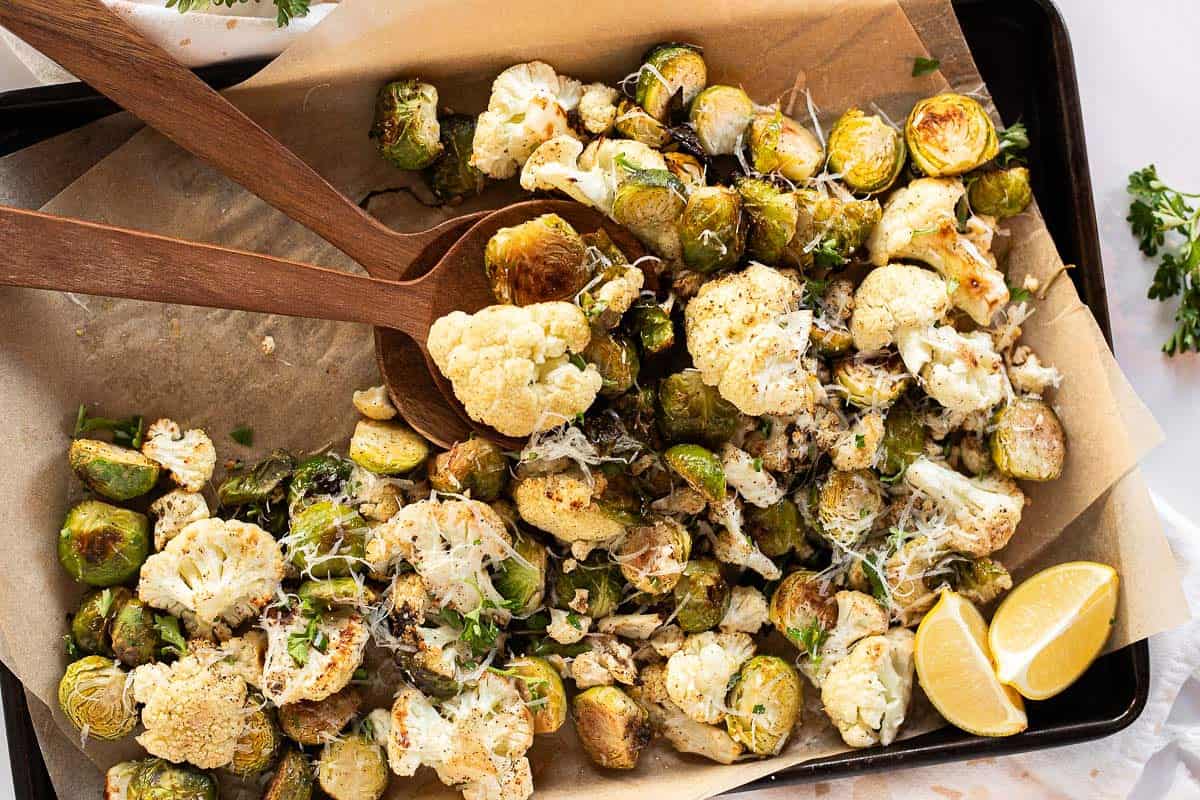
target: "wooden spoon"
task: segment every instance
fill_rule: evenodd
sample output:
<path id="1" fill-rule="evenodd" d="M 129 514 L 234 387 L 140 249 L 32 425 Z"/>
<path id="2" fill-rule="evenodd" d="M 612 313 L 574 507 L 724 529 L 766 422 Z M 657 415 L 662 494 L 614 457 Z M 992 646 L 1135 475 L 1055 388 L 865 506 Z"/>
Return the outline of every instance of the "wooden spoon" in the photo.
<path id="1" fill-rule="evenodd" d="M 405 419 L 415 430 L 444 448 L 476 432 L 514 450 L 522 444 L 480 423 L 468 420 L 449 384 L 432 362 L 426 345 L 429 328 L 436 319 L 454 310 L 473 312 L 495 302 L 483 268 L 484 245 L 496 231 L 546 213 L 557 213 L 582 232 L 604 227 L 617 242 L 627 241 L 629 234 L 594 211 L 569 201 L 540 200 L 518 203 L 490 213 L 470 228 L 425 275 L 410 281 L 381 280 L 267 256 L 18 209 L 0 207 L 0 284 L 126 298 L 370 324 L 388 330 L 377 337 L 377 355 L 391 395 L 408 398 Z M 410 384 L 396 385 L 390 381 L 413 367 L 393 345 L 396 334 L 415 342 L 427 365 L 419 374 L 432 378 L 439 391 L 430 393 Z"/>

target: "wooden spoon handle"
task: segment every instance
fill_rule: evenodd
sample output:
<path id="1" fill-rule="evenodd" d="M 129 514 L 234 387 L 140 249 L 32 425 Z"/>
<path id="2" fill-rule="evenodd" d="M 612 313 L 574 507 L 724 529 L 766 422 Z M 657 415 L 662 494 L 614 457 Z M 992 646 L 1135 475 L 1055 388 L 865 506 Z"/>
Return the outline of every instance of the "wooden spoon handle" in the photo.
<path id="1" fill-rule="evenodd" d="M 380 224 L 338 191 L 273 136 L 96 0 L 1 0 L 0 24 L 187 150 L 205 160 L 267 202 L 315 232 L 370 270 L 381 265 L 380 274 L 399 277 L 424 246 L 425 238 L 401 235 Z"/>
<path id="2" fill-rule="evenodd" d="M 420 282 L 409 284 L 386 281 L 261 255 L 13 208 L 0 206 L 0 284 L 96 295 L 370 324 L 402 330 L 421 342 L 425 340 L 429 290 Z"/>

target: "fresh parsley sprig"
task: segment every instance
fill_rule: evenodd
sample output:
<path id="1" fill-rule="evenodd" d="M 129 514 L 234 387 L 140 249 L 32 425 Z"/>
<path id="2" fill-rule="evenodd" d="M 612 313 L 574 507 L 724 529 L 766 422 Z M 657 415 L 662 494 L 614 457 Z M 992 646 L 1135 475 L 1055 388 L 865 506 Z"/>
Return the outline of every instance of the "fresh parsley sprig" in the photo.
<path id="1" fill-rule="evenodd" d="M 272 0 L 277 10 L 277 27 L 286 27 L 293 18 L 306 16 L 309 12 L 310 0 Z M 203 10 L 213 5 L 233 8 L 236 4 L 248 2 L 248 0 L 167 0 L 166 8 L 175 8 L 181 13 Z"/>
<path id="2" fill-rule="evenodd" d="M 142 444 L 145 430 L 144 419 L 140 414 L 124 419 L 118 419 L 88 416 L 86 404 L 79 404 L 73 438 L 79 438 L 85 434 L 96 431 L 105 430 L 111 431 L 113 443 L 119 445 L 136 449 L 140 449 Z"/>

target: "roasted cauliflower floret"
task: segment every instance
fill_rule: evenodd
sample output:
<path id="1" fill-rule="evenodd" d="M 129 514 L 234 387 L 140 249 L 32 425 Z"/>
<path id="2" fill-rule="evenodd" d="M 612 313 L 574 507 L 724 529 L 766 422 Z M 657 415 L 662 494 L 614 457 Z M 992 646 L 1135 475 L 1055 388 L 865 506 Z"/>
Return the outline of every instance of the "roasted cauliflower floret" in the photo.
<path id="1" fill-rule="evenodd" d="M 695 721 L 682 712 L 671 700 L 666 689 L 666 674 L 667 668 L 665 664 L 652 664 L 644 668 L 640 676 L 641 685 L 630 688 L 629 694 L 648 714 L 652 726 L 679 752 L 697 754 L 719 763 L 732 764 L 743 752 L 743 746 L 729 735 L 725 728 Z"/>
<path id="2" fill-rule="evenodd" d="M 950 285 L 952 302 L 980 325 L 987 325 L 997 311 L 1009 301 L 1010 295 L 1003 275 L 996 267 L 994 258 L 967 235 L 959 232 L 955 209 L 965 190 L 958 178 L 921 178 L 895 192 L 888 201 L 879 223 L 874 227 L 867 243 L 873 265 L 883 266 L 895 259 L 912 259 L 926 263 L 938 271 Z"/>
<path id="3" fill-rule="evenodd" d="M 723 721 L 725 714 L 725 700 L 729 682 L 744 663 L 754 655 L 755 645 L 750 636 L 744 633 L 716 633 L 708 631 L 686 637 L 681 649 L 667 660 L 666 687 L 669 698 L 688 716 L 698 722 L 713 724 Z"/>
<path id="4" fill-rule="evenodd" d="M 486 423 L 507 436 L 523 436 L 558 425 L 591 407 L 602 385 L 601 375 L 593 364 L 580 369 L 568 357 L 585 349 L 591 335 L 585 314 L 572 303 L 555 301 L 524 306 L 491 306 L 471 315 L 456 311 L 437 320 L 429 330 L 428 349 L 439 370 L 450 380 L 455 394 L 473 420 Z"/>
<path id="5" fill-rule="evenodd" d="M 1039 396 L 1052 387 L 1057 388 L 1063 379 L 1062 374 L 1054 366 L 1042 364 L 1037 355 L 1026 348 L 1019 348 L 1013 355 L 1012 363 L 1007 368 L 1008 377 L 1014 389 L 1020 393 Z"/>
<path id="6" fill-rule="evenodd" d="M 605 135 L 611 131 L 617 115 L 617 104 L 620 94 L 616 89 L 600 83 L 584 85 L 578 108 L 580 119 L 585 129 L 590 133 L 596 135 Z"/>
<path id="7" fill-rule="evenodd" d="M 638 267 L 626 266 L 616 275 L 598 286 L 592 294 L 593 302 L 591 307 L 594 320 L 612 320 L 611 324 L 606 323 L 606 327 L 615 327 L 637 299 L 640 293 L 645 280 L 645 274 Z"/>
<path id="8" fill-rule="evenodd" d="M 322 700 L 339 691 L 347 685 L 362 662 L 363 654 L 370 635 L 364 619 L 355 611 L 324 612 L 314 617 L 291 611 L 264 617 L 262 627 L 266 631 L 268 643 L 263 672 L 262 693 L 278 706 L 305 700 L 314 701 Z"/>
<path id="9" fill-rule="evenodd" d="M 913 633 L 907 629 L 897 627 L 880 636 L 871 636 L 858 641 L 847 656 L 830 670 L 823 683 L 821 697 L 825 710 L 840 732 L 844 741 L 852 747 L 868 747 L 878 744 L 888 745 L 892 742 L 905 718 L 911 694 L 914 668 L 913 655 Z"/>
<path id="10" fill-rule="evenodd" d="M 779 567 L 759 549 L 753 538 L 744 532 L 741 508 L 733 498 L 730 498 L 713 510 L 712 517 L 718 525 L 709 538 L 712 544 L 713 554 L 719 561 L 752 569 L 768 580 L 776 580 L 782 575 Z"/>
<path id="11" fill-rule="evenodd" d="M 1013 481 L 997 476 L 969 478 L 945 466 L 922 457 L 913 462 L 905 473 L 905 483 L 928 496 L 947 517 L 947 548 L 951 550 L 977 556 L 985 556 L 1005 546 L 1018 528 L 1024 504 L 1024 495 Z"/>
<path id="12" fill-rule="evenodd" d="M 352 396 L 352 401 L 355 409 L 364 416 L 370 419 L 383 421 L 394 418 L 398 413 L 389 396 L 385 386 L 380 385 L 361 390 L 355 390 Z"/>
<path id="13" fill-rule="evenodd" d="M 188 491 L 184 489 L 175 489 L 154 501 L 149 507 L 150 513 L 155 517 L 154 534 L 155 551 L 161 551 L 167 543 L 192 522 L 210 517 L 210 510 L 202 493 Z"/>
<path id="14" fill-rule="evenodd" d="M 137 594 L 144 603 L 181 617 L 191 636 L 229 638 L 232 629 L 245 620 L 255 616 L 273 599 L 284 575 L 284 558 L 277 542 L 265 531 L 253 524 L 233 520 L 203 519 L 189 524 L 158 553 L 150 556 L 142 566 Z"/>
<path id="15" fill-rule="evenodd" d="M 513 177 L 539 144 L 561 134 L 572 135 L 567 114 L 578 106 L 582 92 L 581 83 L 570 78 L 558 75 L 551 66 L 539 61 L 513 65 L 500 73 L 493 83 L 487 110 L 477 119 L 470 164 L 489 177 L 504 179 Z"/>
<path id="16" fill-rule="evenodd" d="M 760 508 L 766 508 L 776 503 L 784 497 L 785 489 L 773 475 L 765 470 L 762 460 L 755 458 L 744 450 L 727 443 L 723 448 L 721 453 L 723 466 L 727 484 L 733 487 L 745 501 Z"/>
<path id="17" fill-rule="evenodd" d="M 875 463 L 877 452 L 885 434 L 884 417 L 878 410 L 872 410 L 862 415 L 837 441 L 831 450 L 831 456 L 835 469 L 847 471 L 872 468 Z"/>
<path id="18" fill-rule="evenodd" d="M 731 591 L 730 604 L 718 627 L 723 632 L 741 632 L 755 635 L 762 626 L 769 622 L 769 610 L 767 600 L 759 590 L 750 586 L 734 586 Z"/>
<path id="19" fill-rule="evenodd" d="M 855 348 L 861 351 L 879 350 L 896 342 L 903 359 L 908 337 L 922 333 L 938 323 L 950 309 L 950 298 L 945 281 L 935 272 L 910 264 L 888 264 L 878 267 L 869 273 L 855 292 L 850 326 Z"/>
<path id="20" fill-rule="evenodd" d="M 603 634 L 609 634 L 628 639 L 641 640 L 648 640 L 662 624 L 663 620 L 661 615 L 649 613 L 640 614 L 613 614 L 597 620 L 596 627 L 597 632 Z"/>
<path id="21" fill-rule="evenodd" d="M 148 427 L 142 449 L 144 455 L 160 464 L 169 471 L 175 483 L 191 492 L 200 492 L 211 478 L 216 464 L 216 453 L 212 441 L 203 430 L 193 428 L 183 433 L 176 422 L 166 418 L 155 421 Z"/>
<path id="22" fill-rule="evenodd" d="M 570 673 L 578 689 L 601 685 L 610 685 L 617 683 L 631 685 L 637 683 L 637 669 L 633 659 L 632 649 L 611 635 L 597 634 L 589 637 L 590 650 L 579 655 L 571 662 Z"/>
<path id="23" fill-rule="evenodd" d="M 960 333 L 950 326 L 937 326 L 910 340 L 906 348 L 905 366 L 920 376 L 921 382 L 928 395 L 950 410 L 960 414 L 987 410 L 1003 401 L 1009 395 L 1009 386 L 1002 358 L 994 349 L 991 337 L 984 331 Z"/>
<path id="24" fill-rule="evenodd" d="M 553 608 L 549 609 L 550 621 L 546 629 L 547 635 L 553 640 L 562 644 L 573 644 L 583 639 L 588 632 L 592 621 L 590 617 L 586 615 L 560 609 Z"/>
<path id="25" fill-rule="evenodd" d="M 611 541 L 625 533 L 625 525 L 596 503 L 603 484 L 598 476 L 593 484 L 568 472 L 526 478 L 515 485 L 513 495 L 519 515 L 528 523 L 553 535 L 565 543 Z"/>
<path id="26" fill-rule="evenodd" d="M 815 379 L 801 362 L 807 348 L 812 322 L 812 311 L 799 308 L 803 285 L 789 274 L 755 263 L 743 271 L 705 283 L 684 309 L 687 347 L 706 384 L 717 387 L 720 394 L 748 416 L 791 414 L 812 409 Z"/>
<path id="27" fill-rule="evenodd" d="M 645 170 L 666 170 L 666 164 L 661 153 L 638 141 L 619 139 L 599 139 L 586 146 L 570 136 L 558 136 L 539 146 L 526 161 L 521 173 L 521 186 L 528 191 L 543 190 L 556 190 L 581 203 L 612 217 L 617 189 L 626 178 L 629 166 Z"/>
<path id="28" fill-rule="evenodd" d="M 881 635 L 888 630 L 888 615 L 881 605 L 870 595 L 860 591 L 842 590 L 835 594 L 834 599 L 837 605 L 837 622 L 817 643 L 815 659 L 810 652 L 799 664 L 801 670 L 817 688 L 822 686 L 830 670 L 847 656 L 852 646 L 858 641 L 869 636 Z"/>

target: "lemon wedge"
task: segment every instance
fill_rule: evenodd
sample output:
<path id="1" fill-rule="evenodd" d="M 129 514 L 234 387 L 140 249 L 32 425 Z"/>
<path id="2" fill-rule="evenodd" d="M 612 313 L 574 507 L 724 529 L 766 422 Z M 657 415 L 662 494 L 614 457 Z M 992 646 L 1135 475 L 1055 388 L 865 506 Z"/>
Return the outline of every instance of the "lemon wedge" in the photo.
<path id="1" fill-rule="evenodd" d="M 953 591 L 943 591 L 937 603 L 925 616 L 918 628 L 915 643 L 915 665 L 921 686 L 934 706 L 948 722 L 973 734 L 984 736 L 1008 736 L 1023 731 L 1028 724 L 1021 697 L 997 679 L 988 650 L 987 626 L 979 611 L 968 601 Z"/>
<path id="2" fill-rule="evenodd" d="M 1040 700 L 1054 696 L 1072 684 L 1097 657 L 1109 635 L 1117 604 L 1119 579 L 1115 569 L 1103 564 L 1079 561 L 1061 564 L 1039 572 L 1022 583 L 1008 595 L 994 614 L 988 633 L 988 639 L 999 679 L 1029 699 Z"/>

